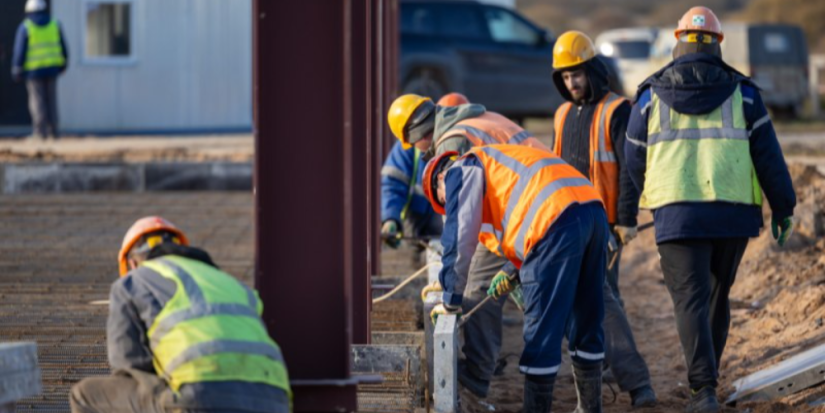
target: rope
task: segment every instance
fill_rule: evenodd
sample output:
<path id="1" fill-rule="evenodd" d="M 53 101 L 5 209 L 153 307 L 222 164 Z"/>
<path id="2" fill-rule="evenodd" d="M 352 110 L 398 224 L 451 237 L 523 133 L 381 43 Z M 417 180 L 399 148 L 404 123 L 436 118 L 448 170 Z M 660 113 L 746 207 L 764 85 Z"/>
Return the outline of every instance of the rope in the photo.
<path id="1" fill-rule="evenodd" d="M 372 300 L 373 304 L 383 301 L 391 297 L 400 291 L 404 287 L 408 284 L 412 282 L 414 279 L 423 274 L 432 266 L 440 263 L 436 262 L 432 262 L 427 264 L 420 269 L 414 273 L 393 289 L 387 293 L 379 297 Z"/>

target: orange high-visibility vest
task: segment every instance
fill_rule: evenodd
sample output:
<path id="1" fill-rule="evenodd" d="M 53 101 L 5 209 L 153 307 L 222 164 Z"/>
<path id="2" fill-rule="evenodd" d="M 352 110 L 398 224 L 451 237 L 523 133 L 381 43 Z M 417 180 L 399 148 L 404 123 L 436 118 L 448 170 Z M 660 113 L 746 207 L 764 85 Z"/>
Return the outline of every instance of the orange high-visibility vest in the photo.
<path id="1" fill-rule="evenodd" d="M 468 138 L 475 146 L 479 146 L 499 144 L 510 144 L 537 148 L 549 151 L 547 147 L 535 138 L 532 134 L 502 115 L 492 112 L 486 112 L 480 116 L 463 120 L 459 122 L 441 136 L 436 142 L 436 147 L 448 139 L 459 136 Z"/>
<path id="2" fill-rule="evenodd" d="M 615 224 L 617 217 L 619 178 L 617 158 L 614 152 L 610 128 L 612 117 L 617 107 L 624 102 L 625 98 L 609 91 L 606 96 L 599 102 L 592 121 L 590 131 L 590 162 L 589 177 L 600 194 L 605 205 L 609 224 Z M 557 156 L 561 156 L 562 152 L 563 130 L 566 118 L 572 106 L 571 102 L 565 102 L 556 112 L 554 117 L 555 133 L 555 139 L 553 151 Z"/>
<path id="3" fill-rule="evenodd" d="M 534 148 L 514 145 L 492 145 L 473 148 L 464 157 L 474 156 L 479 160 L 485 171 L 486 186 L 483 204 L 482 230 L 478 238 L 488 249 L 511 260 L 518 268 L 532 249 L 542 238 L 558 217 L 571 205 L 602 201 L 599 194 L 589 181 L 574 168 L 550 152 Z"/>

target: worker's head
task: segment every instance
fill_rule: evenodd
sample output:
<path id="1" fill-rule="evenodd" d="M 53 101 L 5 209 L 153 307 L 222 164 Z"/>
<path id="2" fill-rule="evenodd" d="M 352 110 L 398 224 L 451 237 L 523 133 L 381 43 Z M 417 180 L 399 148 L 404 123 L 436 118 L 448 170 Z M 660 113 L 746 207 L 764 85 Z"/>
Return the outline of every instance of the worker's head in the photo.
<path id="1" fill-rule="evenodd" d="M 432 137 L 435 125 L 435 118 L 436 106 L 430 98 L 412 94 L 406 94 L 397 98 L 390 107 L 387 118 L 389 126 L 392 132 L 400 141 L 405 150 L 414 146 L 420 150 L 426 152 L 432 144 Z"/>
<path id="2" fill-rule="evenodd" d="M 25 13 L 33 13 L 45 11 L 47 8 L 46 0 L 27 0 L 25 7 Z"/>
<path id="3" fill-rule="evenodd" d="M 563 82 L 564 86 L 574 101 L 582 101 L 586 99 L 590 91 L 590 87 L 585 64 L 595 57 L 595 48 L 591 39 L 583 33 L 578 31 L 569 31 L 562 34 L 555 43 L 553 51 L 553 59 L 554 77 L 559 77 Z"/>
<path id="4" fill-rule="evenodd" d="M 697 6 L 692 8 L 685 13 L 679 21 L 678 26 L 674 33 L 677 43 L 673 50 L 673 57 L 677 58 L 684 55 L 692 53 L 706 53 L 721 57 L 721 47 L 720 45 L 724 38 L 724 34 L 722 30 L 721 23 L 712 10 L 701 6 Z"/>
<path id="5" fill-rule="evenodd" d="M 186 235 L 173 224 L 164 218 L 157 216 L 149 216 L 137 220 L 129 229 L 124 237 L 118 257 L 120 277 L 124 276 L 131 270 L 138 267 L 147 257 L 152 248 L 165 243 L 172 243 L 180 245 L 189 245 Z"/>
<path id="6" fill-rule="evenodd" d="M 450 107 L 457 106 L 470 103 L 469 99 L 464 95 L 460 93 L 456 92 L 452 92 L 445 95 L 438 100 L 437 106 Z"/>
<path id="7" fill-rule="evenodd" d="M 441 215 L 445 215 L 446 193 L 446 187 L 444 181 L 447 170 L 454 164 L 459 155 L 458 151 L 447 151 L 429 161 L 424 170 L 424 175 L 422 183 L 425 196 L 430 202 L 434 210 Z"/>

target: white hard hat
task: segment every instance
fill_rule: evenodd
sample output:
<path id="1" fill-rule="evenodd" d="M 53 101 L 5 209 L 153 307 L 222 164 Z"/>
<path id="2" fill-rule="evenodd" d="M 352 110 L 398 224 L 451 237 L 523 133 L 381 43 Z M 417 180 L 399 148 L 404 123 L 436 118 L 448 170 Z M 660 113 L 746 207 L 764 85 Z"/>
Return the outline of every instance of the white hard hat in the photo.
<path id="1" fill-rule="evenodd" d="M 42 11 L 46 10 L 47 5 L 45 0 L 27 0 L 25 7 L 25 12 L 30 13 Z"/>

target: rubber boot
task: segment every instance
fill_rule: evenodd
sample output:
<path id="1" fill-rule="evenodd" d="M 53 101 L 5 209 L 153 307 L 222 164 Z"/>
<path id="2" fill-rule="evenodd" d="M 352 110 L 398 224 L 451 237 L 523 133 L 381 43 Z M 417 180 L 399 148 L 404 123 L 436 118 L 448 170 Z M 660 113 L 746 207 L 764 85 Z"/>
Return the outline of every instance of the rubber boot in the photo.
<path id="1" fill-rule="evenodd" d="M 536 376 L 528 375 L 525 377 L 524 390 L 524 403 L 522 413 L 551 413 L 552 403 L 552 397 L 554 386 L 555 376 Z"/>
<path id="2" fill-rule="evenodd" d="M 581 365 L 575 362 L 573 364 L 573 371 L 578 399 L 578 405 L 574 413 L 602 413 L 602 397 L 601 393 L 602 377 L 602 363 L 586 365 Z"/>

